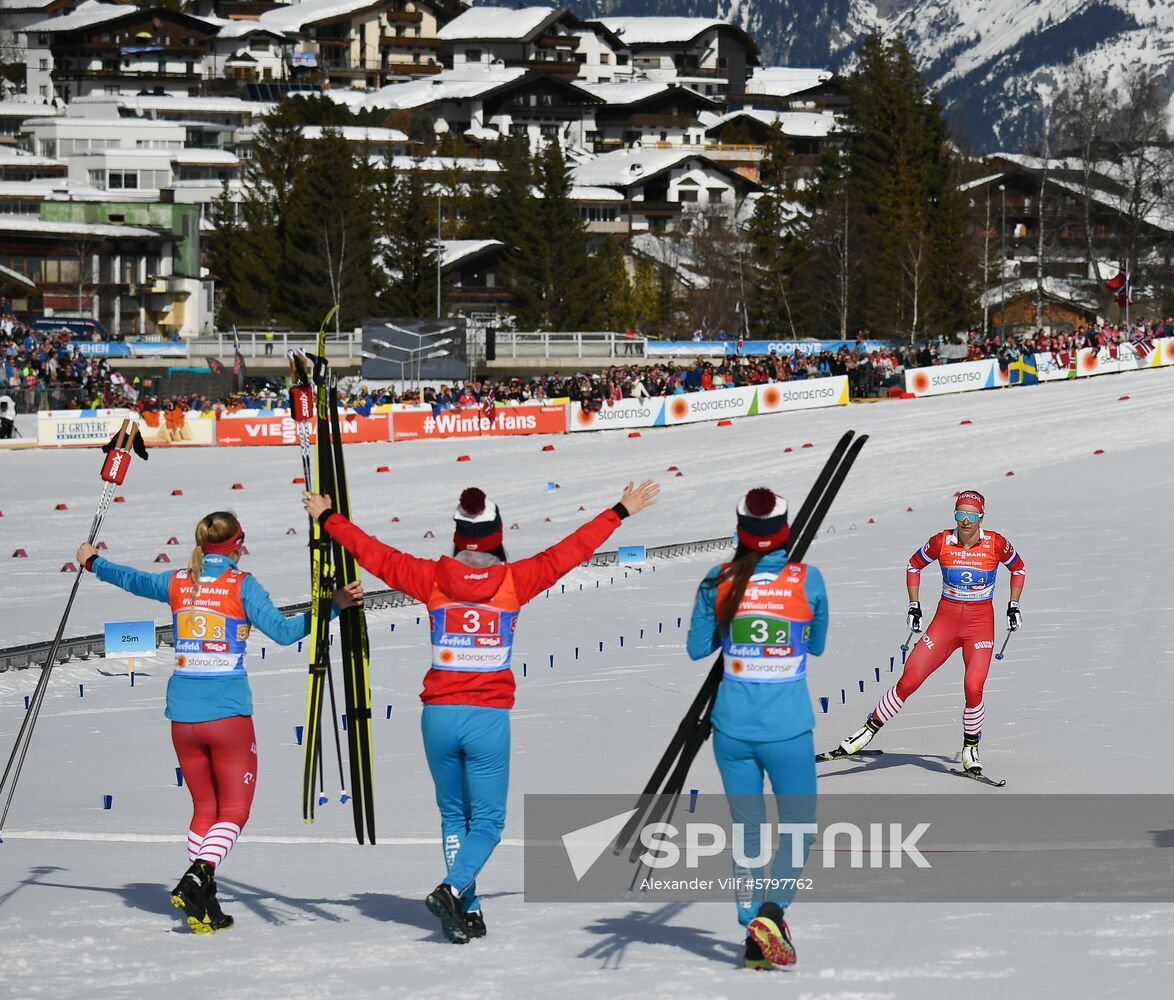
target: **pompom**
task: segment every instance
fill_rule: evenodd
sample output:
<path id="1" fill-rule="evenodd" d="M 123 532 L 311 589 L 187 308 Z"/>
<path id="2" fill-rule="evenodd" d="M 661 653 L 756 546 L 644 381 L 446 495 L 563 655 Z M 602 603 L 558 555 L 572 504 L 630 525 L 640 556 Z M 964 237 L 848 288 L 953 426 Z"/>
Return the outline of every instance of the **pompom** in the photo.
<path id="1" fill-rule="evenodd" d="M 476 516 L 484 512 L 486 508 L 486 496 L 483 490 L 475 487 L 468 487 L 460 494 L 459 504 L 460 508 L 469 515 Z"/>
<path id="2" fill-rule="evenodd" d="M 756 517 L 765 517 L 771 515 L 775 509 L 777 498 L 773 491 L 767 488 L 761 487 L 750 490 L 745 499 L 745 508 L 750 515 Z"/>

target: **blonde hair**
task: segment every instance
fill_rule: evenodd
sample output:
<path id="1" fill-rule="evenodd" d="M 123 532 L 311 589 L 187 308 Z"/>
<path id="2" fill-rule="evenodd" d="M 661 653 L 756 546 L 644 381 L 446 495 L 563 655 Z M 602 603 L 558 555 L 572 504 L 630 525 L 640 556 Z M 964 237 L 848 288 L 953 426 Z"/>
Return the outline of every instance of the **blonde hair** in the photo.
<path id="1" fill-rule="evenodd" d="M 233 537 L 240 529 L 240 524 L 233 512 L 217 511 L 207 515 L 197 523 L 195 531 L 195 546 L 189 564 L 189 571 L 192 584 L 192 600 L 199 592 L 204 553 L 203 546 L 209 542 L 215 543 L 225 541 Z"/>

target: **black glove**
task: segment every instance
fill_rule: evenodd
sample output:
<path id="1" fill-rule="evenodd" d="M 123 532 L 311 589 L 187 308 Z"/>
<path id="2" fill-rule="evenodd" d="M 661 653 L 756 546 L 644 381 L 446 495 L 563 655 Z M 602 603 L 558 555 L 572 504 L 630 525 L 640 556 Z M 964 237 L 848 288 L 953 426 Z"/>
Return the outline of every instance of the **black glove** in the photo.
<path id="1" fill-rule="evenodd" d="M 919 602 L 914 601 L 909 604 L 907 619 L 907 625 L 912 632 L 918 633 L 922 632 L 922 612 Z"/>
<path id="2" fill-rule="evenodd" d="M 1008 629 L 1012 632 L 1017 630 L 1022 624 L 1022 615 L 1018 601 L 1009 601 L 1007 609 Z"/>

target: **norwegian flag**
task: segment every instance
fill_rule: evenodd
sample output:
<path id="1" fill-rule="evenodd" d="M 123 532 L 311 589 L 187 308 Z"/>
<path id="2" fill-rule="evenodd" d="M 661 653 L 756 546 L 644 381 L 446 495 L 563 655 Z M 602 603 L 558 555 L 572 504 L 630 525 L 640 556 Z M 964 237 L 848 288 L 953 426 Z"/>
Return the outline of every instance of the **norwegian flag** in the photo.
<path id="1" fill-rule="evenodd" d="M 1141 360 L 1145 360 L 1153 350 L 1154 346 L 1152 338 L 1146 336 L 1136 340 L 1132 341 L 1133 348 L 1137 355 Z"/>
<path id="2" fill-rule="evenodd" d="M 495 414 L 496 403 L 494 393 L 491 391 L 484 399 L 481 407 L 483 416 L 492 424 Z"/>

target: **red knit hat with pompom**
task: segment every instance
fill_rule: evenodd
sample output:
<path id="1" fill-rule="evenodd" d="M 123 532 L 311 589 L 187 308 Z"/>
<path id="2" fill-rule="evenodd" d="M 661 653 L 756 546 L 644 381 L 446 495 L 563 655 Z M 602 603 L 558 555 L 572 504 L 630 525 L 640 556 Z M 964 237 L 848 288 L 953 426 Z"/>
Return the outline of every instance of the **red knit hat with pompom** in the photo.
<path id="1" fill-rule="evenodd" d="M 487 500 L 484 490 L 470 486 L 462 492 L 454 516 L 455 527 L 454 544 L 457 548 L 472 551 L 490 551 L 502 544 L 502 521 L 497 505 Z"/>
<path id="2" fill-rule="evenodd" d="M 771 551 L 785 545 L 789 538 L 790 533 L 787 501 L 767 488 L 761 487 L 750 490 L 742 499 L 737 508 L 737 535 L 741 544 L 747 548 L 761 552 Z"/>

